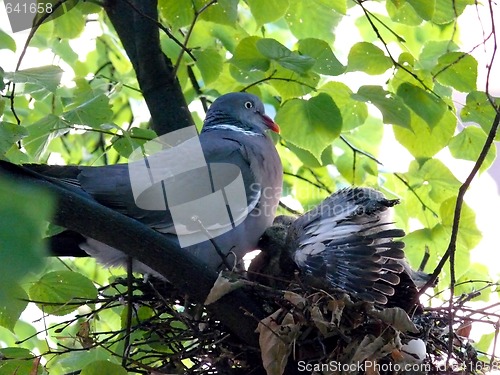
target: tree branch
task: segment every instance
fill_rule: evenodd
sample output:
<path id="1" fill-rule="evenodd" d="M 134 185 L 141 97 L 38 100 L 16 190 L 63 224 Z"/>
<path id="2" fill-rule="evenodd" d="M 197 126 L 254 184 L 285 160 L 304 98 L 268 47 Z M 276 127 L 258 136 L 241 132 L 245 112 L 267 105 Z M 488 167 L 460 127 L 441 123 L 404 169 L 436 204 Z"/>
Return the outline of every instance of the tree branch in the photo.
<path id="1" fill-rule="evenodd" d="M 51 221 L 56 224 L 107 244 L 144 263 L 167 278 L 176 288 L 187 293 L 196 302 L 203 304 L 218 275 L 188 252 L 182 250 L 173 236 L 166 236 L 133 219 L 119 213 L 83 196 L 75 190 L 66 188 L 54 181 L 45 178 L 24 168 L 4 161 L 0 161 L 0 171 L 12 180 L 47 190 L 56 197 L 57 207 L 55 214 Z M 256 323 L 255 319 L 245 314 L 246 310 L 260 319 L 264 317 L 262 310 L 254 301 L 241 290 L 235 290 L 207 308 L 232 332 L 249 345 L 257 346 Z"/>
<path id="2" fill-rule="evenodd" d="M 171 60 L 163 54 L 160 46 L 159 31 L 157 24 L 153 21 L 158 19 L 157 0 L 132 0 L 126 1 L 107 0 L 104 7 L 131 61 L 137 76 L 138 81 L 152 117 L 152 128 L 159 136 L 194 124 L 180 85 L 175 75 Z"/>
<path id="3" fill-rule="evenodd" d="M 434 271 L 430 279 L 420 291 L 419 295 L 423 293 L 425 289 L 435 283 L 444 266 L 448 259 L 450 259 L 450 263 L 454 258 L 455 252 L 460 220 L 461 211 L 465 194 L 484 161 L 495 138 L 496 133 L 498 129 L 500 121 L 500 109 L 495 107 L 496 115 L 489 133 L 482 150 L 473 168 L 465 181 L 461 186 L 458 193 L 455 208 L 453 222 L 452 231 L 448 248 Z"/>

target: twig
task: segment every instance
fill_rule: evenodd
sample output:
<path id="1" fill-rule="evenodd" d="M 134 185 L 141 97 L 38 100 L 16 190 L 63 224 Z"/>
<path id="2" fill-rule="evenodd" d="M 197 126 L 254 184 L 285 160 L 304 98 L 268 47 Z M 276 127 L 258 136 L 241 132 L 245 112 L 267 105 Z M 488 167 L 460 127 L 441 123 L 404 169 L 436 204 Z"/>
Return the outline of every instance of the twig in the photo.
<path id="1" fill-rule="evenodd" d="M 306 182 L 310 184 L 319 189 L 327 191 L 328 193 L 332 193 L 330 191 L 323 186 L 308 179 L 304 177 L 290 172 L 284 171 L 283 174 L 286 175 L 291 176 Z"/>
<path id="2" fill-rule="evenodd" d="M 487 66 L 486 87 L 486 91 L 489 100 L 492 106 L 496 108 L 496 105 L 492 98 L 489 94 L 490 91 L 489 86 L 492 68 L 496 57 L 497 47 L 496 29 L 495 24 L 495 18 L 491 0 L 488 1 L 489 7 L 491 24 L 493 37 L 493 50 L 490 62 Z"/>
<path id="3" fill-rule="evenodd" d="M 192 85 L 200 100 L 202 105 L 205 112 L 205 114 L 208 110 L 208 105 L 206 97 L 204 96 L 196 78 L 194 71 L 191 65 L 188 65 L 187 68 L 188 77 Z"/>
<path id="4" fill-rule="evenodd" d="M 358 153 L 363 155 L 376 162 L 377 164 L 382 165 L 384 164 L 381 162 L 372 155 L 371 154 L 356 147 L 351 143 L 342 135 L 340 135 L 340 139 L 355 153 Z"/>
<path id="5" fill-rule="evenodd" d="M 132 257 L 128 256 L 127 259 L 127 297 L 126 322 L 123 352 L 122 359 L 122 367 L 126 367 L 130 351 L 130 336 L 132 327 L 132 323 L 133 291 L 133 277 L 132 275 L 133 271 L 132 264 L 133 266 L 133 261 Z"/>
<path id="6" fill-rule="evenodd" d="M 452 301 L 454 293 L 455 283 L 455 259 L 456 245 L 458 234 L 460 221 L 460 217 L 465 194 L 475 176 L 482 165 L 488 153 L 495 138 L 496 133 L 498 129 L 500 120 L 500 109 L 495 106 L 496 115 L 489 133 L 478 158 L 468 177 L 459 189 L 455 208 L 451 235 L 449 244 L 445 253 L 429 279 L 422 289 L 418 293 L 414 301 L 418 301 L 418 297 L 431 285 L 435 283 L 445 264 L 449 258 L 450 264 L 450 293 L 451 295 L 448 309 L 450 314 L 449 327 L 449 351 L 447 361 L 449 361 L 453 348 L 453 322 L 452 315 L 453 305 Z"/>
<path id="7" fill-rule="evenodd" d="M 276 69 L 271 75 L 262 79 L 256 81 L 246 86 L 242 89 L 239 91 L 245 91 L 252 87 L 264 82 L 274 80 L 290 82 L 293 82 L 309 88 L 314 91 L 317 91 L 315 87 L 304 82 L 299 81 L 291 78 L 278 77 L 274 77 L 274 74 L 276 74 Z"/>
<path id="8" fill-rule="evenodd" d="M 381 35 L 378 29 L 375 25 L 372 19 L 373 18 L 377 19 L 380 22 L 387 28 L 385 24 L 379 20 L 369 11 L 362 5 L 362 1 L 357 0 L 357 3 L 362 9 L 368 21 L 371 26 L 377 37 L 383 44 L 386 51 L 394 66 L 399 68 L 403 70 L 409 74 L 413 78 L 420 83 L 425 90 L 430 92 L 438 98 L 441 99 L 441 97 L 434 91 L 420 78 L 416 74 L 406 67 L 398 62 L 392 55 L 385 40 Z"/>
<path id="9" fill-rule="evenodd" d="M 289 212 L 297 216 L 301 215 L 301 212 L 295 210 L 288 206 L 284 203 L 281 201 L 279 201 L 279 206 L 283 208 Z"/>
<path id="10" fill-rule="evenodd" d="M 172 76 L 175 77 L 179 68 L 184 52 L 188 51 L 187 46 L 190 38 L 195 25 L 200 15 L 209 7 L 217 2 L 217 0 L 212 0 L 206 4 L 198 10 L 195 9 L 194 17 L 186 35 L 184 42 L 183 48 L 180 53 L 174 66 Z M 193 55 L 189 52 L 189 56 L 193 58 L 194 62 L 196 60 Z"/>
<path id="11" fill-rule="evenodd" d="M 437 213 L 428 206 L 427 206 L 416 192 L 410 185 L 400 174 L 394 172 L 394 176 L 400 180 L 414 195 L 421 204 L 423 211 L 428 210 L 432 213 L 435 218 L 439 217 Z"/>

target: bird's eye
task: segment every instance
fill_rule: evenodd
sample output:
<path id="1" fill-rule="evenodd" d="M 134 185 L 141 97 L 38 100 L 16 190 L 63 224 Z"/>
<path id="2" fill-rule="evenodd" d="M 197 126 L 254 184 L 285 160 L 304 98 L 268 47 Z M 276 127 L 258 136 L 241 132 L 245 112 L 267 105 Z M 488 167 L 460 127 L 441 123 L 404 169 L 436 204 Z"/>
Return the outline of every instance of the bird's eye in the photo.
<path id="1" fill-rule="evenodd" d="M 245 108 L 249 109 L 253 107 L 254 106 L 252 102 L 250 101 L 248 101 L 244 103 Z"/>

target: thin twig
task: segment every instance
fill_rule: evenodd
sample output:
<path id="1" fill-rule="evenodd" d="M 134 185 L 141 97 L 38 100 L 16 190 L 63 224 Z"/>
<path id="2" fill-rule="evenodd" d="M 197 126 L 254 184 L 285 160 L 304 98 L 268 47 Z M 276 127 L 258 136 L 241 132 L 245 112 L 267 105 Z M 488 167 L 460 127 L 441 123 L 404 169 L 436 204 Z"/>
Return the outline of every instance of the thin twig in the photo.
<path id="1" fill-rule="evenodd" d="M 130 351 L 130 338 L 132 326 L 133 290 L 133 260 L 129 255 L 127 258 L 127 292 L 126 325 L 126 331 L 124 339 L 124 343 L 122 359 L 122 367 L 126 367 Z"/>
<path id="2" fill-rule="evenodd" d="M 184 42 L 184 47 L 181 51 L 174 66 L 172 76 L 175 77 L 179 68 L 184 52 L 186 52 L 188 48 L 187 47 L 190 38 L 195 25 L 200 15 L 209 7 L 217 2 L 217 0 L 212 0 L 206 4 L 199 10 L 195 10 L 194 16 L 191 24 L 186 35 Z M 191 53 L 188 54 L 192 57 L 195 62 L 196 60 Z"/>
<path id="3" fill-rule="evenodd" d="M 304 82 L 299 81 L 291 78 L 278 77 L 274 77 L 274 75 L 277 71 L 275 70 L 271 75 L 262 79 L 256 81 L 246 86 L 242 89 L 239 91 L 245 91 L 252 87 L 256 86 L 261 83 L 268 81 L 275 80 L 289 82 L 293 82 L 301 85 L 307 87 L 316 92 L 316 87 L 315 87 Z"/>
<path id="4" fill-rule="evenodd" d="M 308 179 L 304 177 L 290 172 L 284 171 L 283 174 L 286 175 L 291 176 L 306 182 L 310 184 L 319 189 L 327 191 L 328 193 L 332 193 L 330 191 L 323 186 Z"/>
<path id="5" fill-rule="evenodd" d="M 286 210 L 294 215 L 299 216 L 303 213 L 300 212 L 295 210 L 288 206 L 284 203 L 281 201 L 279 201 L 279 206 Z"/>
<path id="6" fill-rule="evenodd" d="M 187 65 L 187 69 L 188 77 L 194 89 L 200 100 L 203 107 L 205 114 L 208 110 L 208 105 L 206 97 L 204 96 L 196 78 L 193 68 L 191 65 Z"/>
<path id="7" fill-rule="evenodd" d="M 400 180 L 414 195 L 421 204 L 422 206 L 423 211 L 428 210 L 432 213 L 435 218 L 439 217 L 437 213 L 424 203 L 423 201 L 417 193 L 413 188 L 400 174 L 394 172 L 394 176 Z"/>
<path id="8" fill-rule="evenodd" d="M 435 96 L 440 99 L 442 98 L 426 84 L 418 75 L 413 72 L 408 68 L 398 62 L 392 55 L 388 47 L 388 45 L 384 39 L 381 35 L 378 29 L 374 23 L 372 19 L 373 18 L 377 19 L 380 22 L 387 28 L 385 24 L 379 20 L 369 11 L 362 5 L 362 1 L 357 0 L 357 3 L 362 9 L 365 14 L 366 18 L 371 26 L 377 37 L 383 44 L 386 51 L 394 66 L 405 71 L 416 80 L 420 83 L 425 90 L 431 92 Z"/>

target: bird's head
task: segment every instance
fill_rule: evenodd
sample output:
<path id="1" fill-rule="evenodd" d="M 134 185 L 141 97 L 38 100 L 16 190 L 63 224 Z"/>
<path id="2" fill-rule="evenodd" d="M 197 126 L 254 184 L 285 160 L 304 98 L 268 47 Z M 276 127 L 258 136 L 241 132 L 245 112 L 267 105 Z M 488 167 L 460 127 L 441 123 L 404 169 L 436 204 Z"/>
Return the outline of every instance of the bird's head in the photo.
<path id="1" fill-rule="evenodd" d="M 258 134 L 263 134 L 267 130 L 271 130 L 277 133 L 280 132 L 279 126 L 269 117 L 265 114 L 264 105 L 258 97 L 252 94 L 240 92 L 236 92 L 223 95 L 213 102 L 207 113 L 204 125 L 204 131 L 215 129 L 228 129 L 246 131 Z"/>

